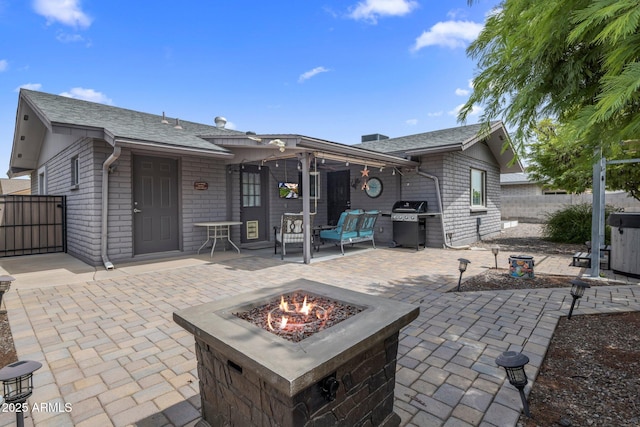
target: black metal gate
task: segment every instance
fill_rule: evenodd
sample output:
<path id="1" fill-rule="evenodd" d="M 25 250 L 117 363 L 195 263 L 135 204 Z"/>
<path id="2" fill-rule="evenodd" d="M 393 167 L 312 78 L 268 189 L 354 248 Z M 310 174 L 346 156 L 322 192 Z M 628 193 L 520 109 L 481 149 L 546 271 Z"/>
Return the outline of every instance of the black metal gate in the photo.
<path id="1" fill-rule="evenodd" d="M 0 196 L 0 257 L 61 252 L 66 252 L 67 248 L 66 229 L 66 196 L 18 195 Z"/>

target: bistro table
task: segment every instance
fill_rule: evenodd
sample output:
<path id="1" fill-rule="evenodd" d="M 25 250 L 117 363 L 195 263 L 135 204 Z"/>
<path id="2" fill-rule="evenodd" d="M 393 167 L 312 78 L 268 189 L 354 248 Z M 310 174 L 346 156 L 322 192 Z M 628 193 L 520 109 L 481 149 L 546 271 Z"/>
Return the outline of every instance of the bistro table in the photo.
<path id="1" fill-rule="evenodd" d="M 208 244 L 211 239 L 213 242 L 210 256 L 212 257 L 215 249 L 216 243 L 218 238 L 225 239 L 240 253 L 240 249 L 236 245 L 230 238 L 230 232 L 231 226 L 238 225 L 242 225 L 242 222 L 236 221 L 215 221 L 213 222 L 209 222 L 195 223 L 194 226 L 201 227 L 206 227 L 207 231 L 207 240 L 202 244 L 197 253 Z"/>

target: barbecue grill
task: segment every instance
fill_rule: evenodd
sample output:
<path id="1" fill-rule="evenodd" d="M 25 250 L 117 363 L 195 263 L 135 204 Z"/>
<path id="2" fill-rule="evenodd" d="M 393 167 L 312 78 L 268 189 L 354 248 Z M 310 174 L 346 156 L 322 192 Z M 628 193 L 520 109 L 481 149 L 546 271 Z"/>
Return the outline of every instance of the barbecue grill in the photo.
<path id="1" fill-rule="evenodd" d="M 391 218 L 393 223 L 393 247 L 414 247 L 418 250 L 422 247 L 426 247 L 426 219 L 429 215 L 427 212 L 427 201 L 398 201 L 393 205 Z"/>

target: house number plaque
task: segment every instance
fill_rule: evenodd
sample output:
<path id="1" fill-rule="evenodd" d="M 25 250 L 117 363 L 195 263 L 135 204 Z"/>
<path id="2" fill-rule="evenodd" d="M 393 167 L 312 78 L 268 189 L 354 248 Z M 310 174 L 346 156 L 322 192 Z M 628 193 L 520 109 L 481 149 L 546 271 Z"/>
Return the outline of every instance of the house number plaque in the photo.
<path id="1" fill-rule="evenodd" d="M 207 190 L 208 188 L 208 183 L 206 182 L 201 181 L 197 181 L 195 182 L 194 183 L 194 189 L 197 190 Z"/>

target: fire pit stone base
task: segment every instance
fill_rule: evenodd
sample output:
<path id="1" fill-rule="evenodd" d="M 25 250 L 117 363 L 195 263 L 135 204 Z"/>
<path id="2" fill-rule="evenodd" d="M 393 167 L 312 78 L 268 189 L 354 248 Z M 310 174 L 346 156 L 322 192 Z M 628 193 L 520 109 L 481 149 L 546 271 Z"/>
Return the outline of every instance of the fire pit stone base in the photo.
<path id="1" fill-rule="evenodd" d="M 174 320 L 194 335 L 202 405 L 202 426 L 315 427 L 336 426 L 398 427 L 401 418 L 393 412 L 395 378 L 399 331 L 418 316 L 420 307 L 305 279 L 299 279 L 273 288 L 266 288 L 174 312 Z M 287 340 L 233 314 L 262 306 L 291 293 L 301 293 L 330 299 L 363 309 L 350 317 L 297 342 Z"/>
<path id="2" fill-rule="evenodd" d="M 212 426 L 280 426 L 285 427 L 351 425 L 366 425 L 392 427 L 400 425 L 400 417 L 393 412 L 396 360 L 398 344 L 398 332 L 385 340 L 347 361 L 328 377 L 337 379 L 339 384 L 334 400 L 327 401 L 320 385 L 314 385 L 291 397 L 283 394 L 255 374 L 228 360 L 220 353 L 200 339 L 196 339 L 196 348 L 203 414 L 203 418 Z"/>

